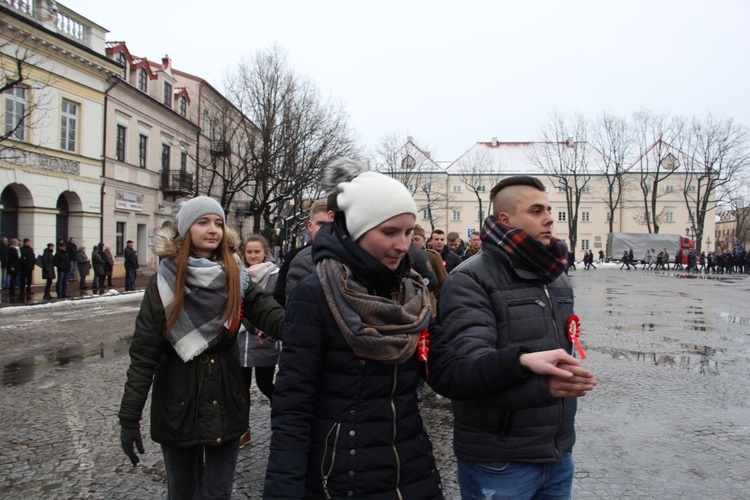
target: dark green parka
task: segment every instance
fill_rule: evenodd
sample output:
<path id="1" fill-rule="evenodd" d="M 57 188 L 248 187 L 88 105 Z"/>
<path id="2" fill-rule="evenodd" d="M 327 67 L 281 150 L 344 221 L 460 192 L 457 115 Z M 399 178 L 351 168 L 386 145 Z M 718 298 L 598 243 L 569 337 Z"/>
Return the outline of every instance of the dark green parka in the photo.
<path id="1" fill-rule="evenodd" d="M 215 445 L 240 437 L 248 427 L 248 408 L 247 393 L 242 376 L 235 335 L 223 334 L 221 342 L 186 363 L 179 357 L 164 335 L 166 318 L 154 275 L 147 286 L 136 322 L 134 335 L 130 350 L 131 361 L 118 417 L 122 427 L 139 428 L 142 411 L 152 384 L 153 388 L 151 408 L 151 438 L 158 443 L 180 446 Z M 274 337 L 281 339 L 284 311 L 270 295 L 251 282 L 244 299 L 244 316 Z M 165 228 L 157 241 L 156 254 L 171 258 L 176 254 L 181 240 L 174 241 L 172 228 Z M 231 229 L 225 229 L 231 247 L 237 247 L 237 236 Z"/>

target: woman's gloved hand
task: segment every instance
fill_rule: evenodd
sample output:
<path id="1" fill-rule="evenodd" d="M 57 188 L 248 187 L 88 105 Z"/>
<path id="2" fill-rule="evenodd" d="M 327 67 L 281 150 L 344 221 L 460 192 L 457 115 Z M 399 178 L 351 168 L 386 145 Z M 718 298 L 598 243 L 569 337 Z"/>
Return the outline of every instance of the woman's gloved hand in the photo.
<path id="1" fill-rule="evenodd" d="M 133 466 L 137 465 L 140 460 L 134 449 L 134 443 L 139 453 L 143 454 L 144 451 L 140 429 L 136 428 L 136 429 L 121 427 L 121 437 L 120 435 L 122 449 L 129 458 Z"/>

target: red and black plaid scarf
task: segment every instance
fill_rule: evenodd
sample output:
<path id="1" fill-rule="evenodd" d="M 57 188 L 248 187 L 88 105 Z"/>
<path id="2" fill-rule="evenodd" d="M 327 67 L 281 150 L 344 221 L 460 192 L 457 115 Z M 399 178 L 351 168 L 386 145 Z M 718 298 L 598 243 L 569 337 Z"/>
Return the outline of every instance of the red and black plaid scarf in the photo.
<path id="1" fill-rule="evenodd" d="M 489 216 L 485 220 L 480 236 L 481 240 L 494 243 L 502 250 L 506 252 L 515 261 L 521 261 L 525 267 L 536 272 L 548 283 L 555 281 L 564 271 L 567 265 L 567 253 L 563 242 L 553 237 L 550 246 L 544 247 L 529 236 L 526 232 L 521 229 L 509 227 L 501 223 L 493 216 Z"/>

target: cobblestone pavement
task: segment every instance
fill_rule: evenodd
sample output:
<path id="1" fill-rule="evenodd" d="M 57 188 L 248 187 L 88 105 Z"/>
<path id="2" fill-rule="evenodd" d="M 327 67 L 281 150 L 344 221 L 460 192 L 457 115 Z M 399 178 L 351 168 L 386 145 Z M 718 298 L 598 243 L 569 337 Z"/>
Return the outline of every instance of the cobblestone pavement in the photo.
<path id="1" fill-rule="evenodd" d="M 572 271 L 588 366 L 595 371 L 600 386 L 581 401 L 578 419 L 578 441 L 574 455 L 577 467 L 573 498 L 746 499 L 746 487 L 750 482 L 750 277 L 733 275 L 712 279 L 602 267 L 595 271 Z M 148 438 L 148 415 L 144 415 L 145 453 L 139 466 L 133 468 L 120 449 L 116 416 L 129 358 L 125 355 L 141 294 L 135 293 L 105 299 L 64 301 L 51 305 L 0 308 L 0 365 L 4 366 L 0 397 L 0 496 L 7 499 L 48 498 L 158 498 L 167 496 L 159 447 Z M 270 435 L 268 404 L 254 388 L 251 424 L 253 443 L 240 451 L 235 483 L 236 497 L 260 498 Z M 453 457 L 450 403 L 428 392 L 422 403 L 423 417 L 433 440 L 447 498 L 458 498 Z"/>

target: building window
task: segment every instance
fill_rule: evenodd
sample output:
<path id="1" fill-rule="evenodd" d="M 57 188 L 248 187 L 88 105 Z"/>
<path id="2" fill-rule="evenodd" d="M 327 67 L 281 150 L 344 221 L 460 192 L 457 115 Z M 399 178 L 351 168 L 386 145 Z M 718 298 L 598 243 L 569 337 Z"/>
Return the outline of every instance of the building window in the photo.
<path id="1" fill-rule="evenodd" d="M 404 169 L 410 170 L 414 168 L 416 164 L 416 162 L 412 156 L 408 155 L 402 159 L 401 164 L 401 168 Z"/>
<path id="2" fill-rule="evenodd" d="M 462 191 L 460 183 L 452 186 L 452 192 L 456 193 L 460 193 Z"/>
<path id="3" fill-rule="evenodd" d="M 674 192 L 675 190 L 675 186 L 673 185 L 667 185 L 665 188 L 665 192 L 668 193 Z"/>
<path id="4" fill-rule="evenodd" d="M 170 168 L 171 146 L 164 144 L 162 146 L 162 158 L 161 162 L 162 170 L 166 171 L 170 170 Z"/>
<path id="5" fill-rule="evenodd" d="M 607 188 L 607 192 L 611 194 L 613 194 L 617 192 L 617 187 L 614 185 L 609 185 Z"/>
<path id="6" fill-rule="evenodd" d="M 424 220 L 428 220 L 429 218 L 429 213 L 428 209 L 423 209 L 422 212 L 422 219 Z"/>
<path id="7" fill-rule="evenodd" d="M 63 151 L 76 152 L 76 140 L 77 126 L 78 104 L 64 99 L 63 98 L 61 112 L 61 148 Z"/>
<path id="8" fill-rule="evenodd" d="M 696 192 L 697 191 L 697 187 L 694 185 L 689 185 L 687 188 L 687 192 L 692 193 Z"/>
<path id="9" fill-rule="evenodd" d="M 429 183 L 427 183 L 423 185 L 422 188 L 424 192 L 429 193 L 431 192 L 431 184 Z"/>
<path id="10" fill-rule="evenodd" d="M 10 138 L 22 141 L 25 139 L 25 122 L 27 89 L 21 86 L 17 86 L 10 89 L 5 92 L 5 135 Z"/>
<path id="11" fill-rule="evenodd" d="M 582 187 L 581 192 L 586 194 L 590 194 L 592 191 L 592 186 L 588 185 L 586 185 Z"/>
<path id="12" fill-rule="evenodd" d="M 414 184 L 409 184 L 405 186 L 410 193 L 413 193 L 415 188 Z"/>
<path id="13" fill-rule="evenodd" d="M 180 168 L 182 173 L 186 173 L 187 171 L 187 157 L 188 159 L 187 153 L 183 152 L 181 153 L 180 164 Z"/>
<path id="14" fill-rule="evenodd" d="M 478 214 L 478 220 L 483 221 L 484 221 L 485 217 L 485 213 L 483 210 L 479 210 L 477 216 Z"/>
<path id="15" fill-rule="evenodd" d="M 556 188 L 558 193 L 564 193 L 566 191 L 565 186 L 561 185 L 558 185 Z"/>
<path id="16" fill-rule="evenodd" d="M 180 99 L 179 110 L 180 115 L 184 117 L 186 116 L 187 108 L 187 103 L 186 99 L 183 95 Z"/>
<path id="17" fill-rule="evenodd" d="M 675 222 L 674 221 L 674 216 L 673 212 L 669 211 L 665 213 L 665 221 L 669 223 Z"/>
<path id="18" fill-rule="evenodd" d="M 455 221 L 460 221 L 461 219 L 461 211 L 459 210 L 452 210 L 452 220 Z"/>
<path id="19" fill-rule="evenodd" d="M 143 168 L 147 168 L 147 152 L 148 138 L 146 135 L 140 134 L 139 137 L 139 167 Z"/>
<path id="20" fill-rule="evenodd" d="M 123 66 L 121 77 L 122 79 L 126 79 L 127 73 L 127 63 L 125 54 L 122 51 L 117 53 L 117 57 L 116 59 L 119 65 Z"/>
<path id="21" fill-rule="evenodd" d="M 125 153 L 126 131 L 126 127 L 122 125 L 118 124 L 116 132 L 116 158 L 118 161 L 125 162 Z"/>
<path id="22" fill-rule="evenodd" d="M 126 222 L 118 221 L 116 223 L 116 241 L 115 245 L 116 255 L 120 256 L 123 255 L 124 249 L 124 242 Z"/>
<path id="23" fill-rule="evenodd" d="M 584 251 L 586 251 L 590 249 L 590 240 L 586 239 L 582 239 L 581 242 L 581 249 Z"/>
<path id="24" fill-rule="evenodd" d="M 486 192 L 487 188 L 487 186 L 485 185 L 481 185 L 477 187 L 477 192 Z"/>
<path id="25" fill-rule="evenodd" d="M 148 83 L 148 77 L 147 72 L 145 68 L 140 68 L 138 75 L 138 89 L 143 92 L 147 94 L 148 87 L 147 89 Z"/>
<path id="26" fill-rule="evenodd" d="M 566 221 L 567 215 L 565 211 L 559 211 L 558 214 L 558 219 L 556 219 L 560 222 L 562 222 Z"/>
<path id="27" fill-rule="evenodd" d="M 164 82 L 164 90 L 163 103 L 171 108 L 172 104 L 172 86 L 169 82 Z"/>
<path id="28" fill-rule="evenodd" d="M 590 212 L 584 212 L 581 212 L 581 222 L 590 222 Z"/>

